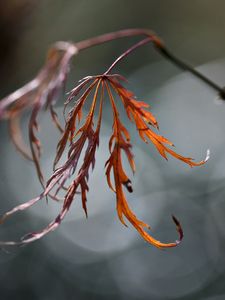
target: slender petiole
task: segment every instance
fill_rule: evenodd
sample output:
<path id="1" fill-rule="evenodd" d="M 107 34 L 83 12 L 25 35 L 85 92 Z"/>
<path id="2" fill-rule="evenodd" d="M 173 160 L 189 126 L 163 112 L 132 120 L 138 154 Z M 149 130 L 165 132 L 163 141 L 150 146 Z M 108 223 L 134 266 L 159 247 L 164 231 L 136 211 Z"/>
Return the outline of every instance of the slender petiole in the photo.
<path id="1" fill-rule="evenodd" d="M 131 47 L 116 59 L 113 63 L 104 74 L 105 75 L 107 75 L 116 65 L 118 63 L 124 58 L 136 49 L 150 42 L 151 40 L 152 42 L 152 38 L 150 37 L 147 38 L 143 40 L 142 40 Z"/>

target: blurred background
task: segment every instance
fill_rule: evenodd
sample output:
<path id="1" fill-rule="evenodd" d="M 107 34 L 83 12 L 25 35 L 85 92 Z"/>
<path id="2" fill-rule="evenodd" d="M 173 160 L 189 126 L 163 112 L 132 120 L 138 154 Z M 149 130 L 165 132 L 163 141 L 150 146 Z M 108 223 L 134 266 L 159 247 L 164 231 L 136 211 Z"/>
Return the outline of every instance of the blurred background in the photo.
<path id="1" fill-rule="evenodd" d="M 170 215 L 175 214 L 181 222 L 184 230 L 184 240 L 178 248 L 163 251 L 156 249 L 144 242 L 132 227 L 125 228 L 118 220 L 115 208 L 115 198 L 106 185 L 104 174 L 104 164 L 108 156 L 108 138 L 111 132 L 110 112 L 106 103 L 100 147 L 96 159 L 96 167 L 91 177 L 88 198 L 89 219 L 85 218 L 78 198 L 67 217 L 58 230 L 43 239 L 25 247 L 4 249 L 0 253 L 0 283 L 1 299 L 59 300 L 64 299 L 183 299 L 206 299 L 214 300 L 225 299 L 225 167 L 225 134 L 225 105 L 218 103 L 216 93 L 187 73 L 181 71 L 163 58 L 150 46 L 145 46 L 122 61 L 115 70 L 129 79 L 128 88 L 135 92 L 137 98 L 150 104 L 160 126 L 160 133 L 174 142 L 178 153 L 200 160 L 205 158 L 207 148 L 211 149 L 211 159 L 202 167 L 193 169 L 172 158 L 167 162 L 160 157 L 153 146 L 141 143 L 133 125 L 126 122 L 125 114 L 123 120 L 131 133 L 137 170 L 133 179 L 134 193 L 128 196 L 129 203 L 138 217 L 150 224 L 154 236 L 163 241 L 173 241 L 177 237 Z M 58 40 L 78 41 L 107 32 L 134 27 L 150 28 L 163 38 L 170 50 L 179 57 L 190 63 L 221 86 L 225 86 L 225 2 L 221 0 L 162 1 L 142 0 L 136 1 L 120 0 L 53 0 L 11 0 L 0 2 L 0 93 L 1 99 L 33 78 L 44 63 L 46 52 L 51 44 Z M 8 135 L 7 124 L 3 121 L 0 128 L 1 136 L 0 158 L 1 168 L 0 177 L 1 213 L 39 194 L 41 189 L 32 164 L 24 160 L 15 150 Z M 125 38 L 86 50 L 74 59 L 67 85 L 67 92 L 84 76 L 102 73 L 115 59 L 139 38 Z M 28 211 L 17 215 L 1 226 L 0 240 L 16 239 L 28 232 L 40 229 L 53 219 L 60 209 L 60 204 L 50 202 L 46 204 L 45 200 Z M 44 144 L 42 164 L 47 175 L 51 175 L 51 166 L 59 135 L 50 123 L 48 115 L 43 113 L 40 120 L 42 130 L 40 134 Z M 57 109 L 60 113 L 65 98 L 61 98 Z M 28 116 L 24 116 L 23 125 L 25 135 Z"/>

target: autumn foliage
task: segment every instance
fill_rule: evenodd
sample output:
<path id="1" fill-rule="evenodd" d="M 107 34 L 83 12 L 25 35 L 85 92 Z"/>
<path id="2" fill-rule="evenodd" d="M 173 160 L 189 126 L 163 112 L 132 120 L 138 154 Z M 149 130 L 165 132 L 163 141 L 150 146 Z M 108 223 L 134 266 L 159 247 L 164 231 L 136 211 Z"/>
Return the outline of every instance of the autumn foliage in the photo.
<path id="1" fill-rule="evenodd" d="M 126 88 L 127 83 L 124 77 L 109 72 L 112 68 L 108 69 L 103 75 L 85 77 L 71 91 L 65 103 L 64 114 L 69 106 L 72 107 L 65 117 L 65 126 L 60 125 L 54 107 L 59 94 L 64 88 L 72 56 L 77 53 L 77 49 L 74 45 L 67 43 L 60 43 L 57 51 L 53 49 L 49 53 L 46 64 L 35 79 L 19 90 L 5 98 L 0 104 L 0 117 L 8 120 L 11 136 L 14 143 L 23 156 L 33 161 L 37 171 L 38 177 L 43 187 L 43 191 L 39 196 L 16 207 L 4 214 L 1 219 L 2 222 L 14 213 L 28 208 L 48 196 L 56 201 L 60 200 L 58 195 L 60 190 L 64 192 L 63 204 L 58 216 L 43 229 L 37 232 L 33 232 L 26 235 L 18 242 L 12 241 L 1 242 L 1 245 L 9 245 L 26 244 L 41 238 L 58 227 L 66 215 L 75 198 L 80 197 L 85 214 L 87 217 L 87 204 L 88 182 L 90 171 L 95 167 L 95 155 L 99 145 L 102 117 L 104 117 L 103 102 L 109 101 L 111 105 L 113 122 L 112 127 L 112 133 L 109 139 L 109 157 L 105 164 L 105 174 L 108 185 L 115 195 L 116 201 L 116 207 L 119 219 L 126 227 L 128 220 L 147 242 L 159 248 L 175 247 L 183 239 L 183 232 L 179 221 L 172 215 L 179 236 L 177 241 L 169 243 L 164 243 L 157 240 L 148 232 L 149 225 L 138 219 L 130 208 L 126 196 L 126 192 L 133 193 L 132 183 L 123 165 L 122 152 L 127 157 L 131 170 L 135 173 L 135 164 L 130 135 L 122 120 L 125 116 L 120 117 L 117 104 L 119 100 L 124 107 L 126 115 L 136 128 L 141 139 L 146 143 L 151 142 L 156 148 L 161 156 L 166 159 L 170 155 L 192 167 L 204 164 L 208 158 L 198 163 L 194 162 L 192 158 L 179 155 L 172 149 L 173 145 L 169 140 L 155 132 L 159 128 L 155 117 L 149 110 L 149 105 L 136 99 L 133 93 Z M 56 127 L 60 130 L 61 136 L 57 146 L 53 167 L 54 171 L 51 177 L 45 182 L 40 162 L 41 150 L 41 143 L 36 134 L 38 127 L 38 115 L 44 109 L 48 110 Z M 24 144 L 19 124 L 23 111 L 31 110 L 28 133 L 30 144 L 30 149 Z M 88 101 L 90 108 L 87 115 L 83 115 L 83 108 Z M 61 163 L 62 155 L 67 151 L 67 160 Z M 142 44 L 152 41 L 152 36 L 146 40 Z M 82 152 L 84 156 L 81 161 Z"/>

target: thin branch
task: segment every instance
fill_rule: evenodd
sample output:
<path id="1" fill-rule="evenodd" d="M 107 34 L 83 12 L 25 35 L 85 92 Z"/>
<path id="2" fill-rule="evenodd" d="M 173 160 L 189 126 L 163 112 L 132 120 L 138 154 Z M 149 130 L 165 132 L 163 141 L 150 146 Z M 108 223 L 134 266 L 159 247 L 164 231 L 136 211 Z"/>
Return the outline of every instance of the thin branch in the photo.
<path id="1" fill-rule="evenodd" d="M 220 96 L 224 101 L 225 99 L 225 89 L 223 88 L 222 88 L 214 82 L 205 76 L 188 64 L 174 56 L 166 47 L 160 47 L 157 45 L 155 45 L 160 54 L 162 54 L 165 58 L 169 59 L 172 63 L 179 67 L 180 69 L 185 70 L 189 72 L 201 80 L 209 86 L 218 92 Z"/>
<path id="2" fill-rule="evenodd" d="M 185 62 L 178 58 L 167 49 L 163 41 L 153 31 L 146 29 L 136 28 L 138 29 L 130 29 L 122 30 L 105 34 L 89 39 L 76 43 L 74 45 L 78 51 L 84 50 L 91 47 L 118 39 L 120 38 L 137 36 L 142 35 L 146 36 L 150 38 L 155 48 L 162 56 L 170 61 L 181 69 L 189 72 L 196 77 L 218 92 L 220 97 L 225 101 L 225 88 L 221 87 L 201 73 L 196 70 L 191 66 Z M 131 47 L 125 55 L 125 53 L 121 55 L 122 57 L 126 56 L 138 47 Z M 119 57 L 118 61 L 121 59 Z M 143 44 L 147 43 L 147 41 L 144 43 Z"/>

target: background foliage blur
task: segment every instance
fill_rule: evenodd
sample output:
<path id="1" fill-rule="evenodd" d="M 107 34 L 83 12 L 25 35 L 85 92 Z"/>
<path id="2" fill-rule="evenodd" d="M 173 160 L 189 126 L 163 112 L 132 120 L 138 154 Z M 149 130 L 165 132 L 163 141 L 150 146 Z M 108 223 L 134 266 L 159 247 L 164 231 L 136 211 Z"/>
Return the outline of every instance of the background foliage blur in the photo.
<path id="1" fill-rule="evenodd" d="M 104 175 L 104 163 L 108 155 L 107 138 L 111 131 L 111 124 L 106 103 L 102 137 L 96 167 L 91 180 L 88 202 L 89 218 L 85 219 L 79 201 L 75 201 L 69 216 L 57 231 L 30 246 L 0 252 L 0 281 L 1 299 L 116 299 L 225 299 L 225 257 L 224 253 L 225 243 L 224 227 L 225 223 L 225 138 L 224 134 L 225 118 L 225 106 L 215 104 L 216 93 L 188 74 L 182 72 L 165 60 L 148 45 L 134 53 L 120 64 L 116 71 L 129 78 L 129 88 L 134 91 L 139 99 L 148 102 L 159 122 L 160 132 L 174 142 L 179 153 L 200 159 L 204 158 L 207 148 L 211 149 L 211 160 L 201 168 L 192 169 L 172 159 L 166 162 L 156 152 L 153 147 L 139 142 L 137 133 L 131 125 L 126 125 L 132 133 L 137 170 L 134 180 L 134 193 L 128 196 L 129 202 L 137 215 L 152 226 L 154 236 L 165 241 L 174 240 L 175 232 L 170 216 L 172 212 L 181 220 L 186 238 L 178 248 L 167 251 L 160 251 L 146 244 L 132 227 L 124 228 L 118 221 L 115 209 L 115 197 L 106 187 Z M 178 56 L 189 62 L 223 87 L 225 80 L 225 2 L 221 0 L 162 1 L 142 0 L 136 1 L 120 0 L 44 0 L 11 0 L 0 2 L 0 97 L 5 96 L 31 79 L 43 64 L 48 47 L 57 40 L 68 40 L 77 41 L 103 33 L 131 27 L 151 28 L 163 38 L 169 48 Z M 41 189 L 32 166 L 16 153 L 8 137 L 7 126 L 3 121 L 0 128 L 1 134 L 0 161 L 1 165 L 0 182 L 1 202 L 0 213 L 40 193 Z M 127 38 L 83 51 L 75 58 L 68 81 L 67 91 L 82 77 L 103 72 L 117 56 L 135 42 L 136 38 Z M 29 231 L 41 228 L 54 217 L 59 208 L 56 203 L 43 203 L 23 214 L 19 214 L 1 227 L 0 238 L 4 240 L 18 237 Z M 41 121 L 45 150 L 42 162 L 47 174 L 51 174 L 51 162 L 54 157 L 54 151 L 59 135 L 48 122 L 48 116 L 44 113 Z M 26 116 L 23 123 L 25 131 Z"/>

